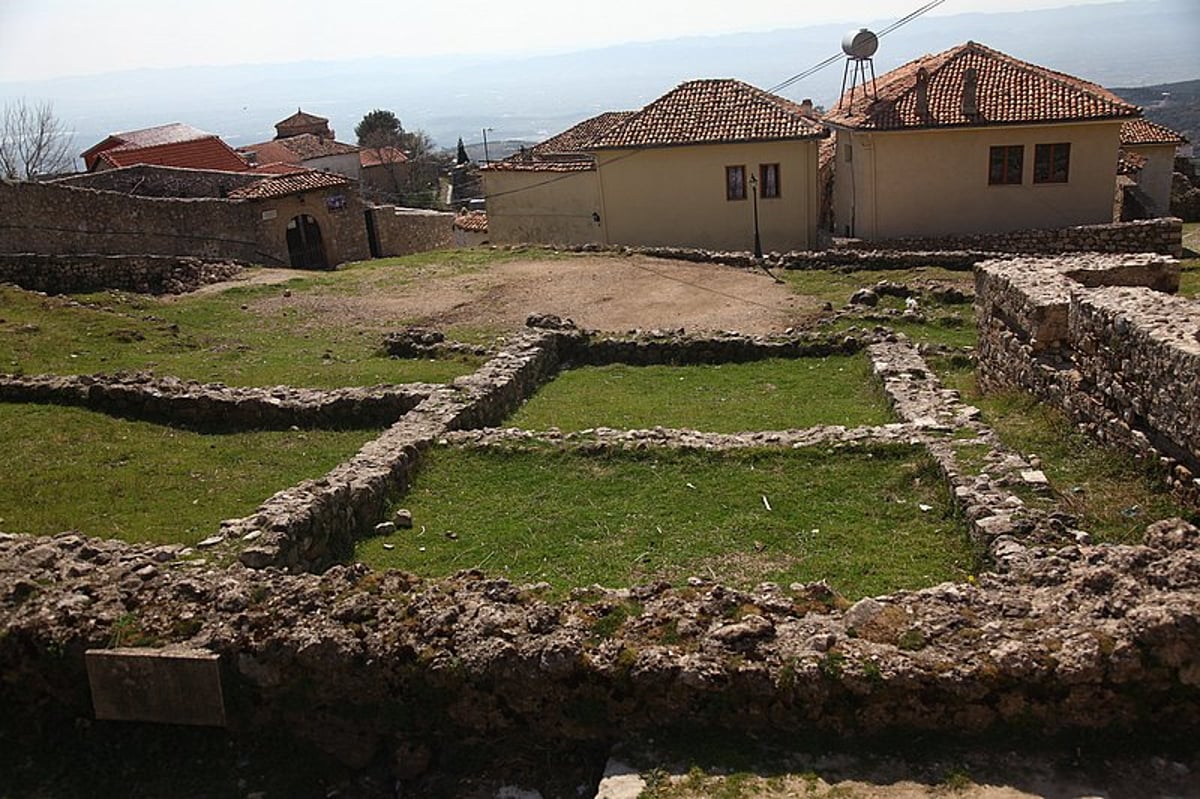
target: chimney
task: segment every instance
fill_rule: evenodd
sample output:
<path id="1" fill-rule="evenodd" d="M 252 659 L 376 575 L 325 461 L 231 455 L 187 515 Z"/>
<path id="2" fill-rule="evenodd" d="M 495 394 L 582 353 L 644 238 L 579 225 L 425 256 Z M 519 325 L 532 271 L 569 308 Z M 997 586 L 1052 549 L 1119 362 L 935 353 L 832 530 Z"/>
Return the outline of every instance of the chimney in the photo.
<path id="1" fill-rule="evenodd" d="M 916 80 L 916 105 L 918 115 L 922 118 L 927 117 L 929 113 L 928 92 L 928 71 L 924 66 L 917 69 Z"/>
<path id="2" fill-rule="evenodd" d="M 814 117 L 813 102 L 810 98 L 805 98 L 800 105 L 800 111 L 803 116 L 811 118 Z"/>
<path id="3" fill-rule="evenodd" d="M 977 92 L 977 70 L 973 67 L 969 67 L 964 71 L 963 78 L 962 111 L 963 115 L 970 118 L 978 115 Z"/>

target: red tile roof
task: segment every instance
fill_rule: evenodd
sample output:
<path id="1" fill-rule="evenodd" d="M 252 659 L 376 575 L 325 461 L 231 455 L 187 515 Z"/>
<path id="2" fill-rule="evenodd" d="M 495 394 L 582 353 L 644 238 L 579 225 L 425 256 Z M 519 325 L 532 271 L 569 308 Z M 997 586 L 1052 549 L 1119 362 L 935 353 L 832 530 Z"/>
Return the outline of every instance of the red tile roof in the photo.
<path id="1" fill-rule="evenodd" d="M 638 112 L 630 111 L 618 111 L 616 112 L 605 112 L 589 118 L 554 136 L 534 146 L 531 150 L 535 156 L 582 152 L 600 136 L 616 125 L 625 121 Z"/>
<path id="2" fill-rule="evenodd" d="M 531 155 L 527 151 L 525 155 L 515 154 L 501 161 L 494 161 L 480 168 L 486 171 L 543 172 L 576 172 L 591 171 L 596 168 L 594 160 L 589 156 L 582 155 L 570 156 L 555 156 L 544 158 L 536 158 Z"/>
<path id="3" fill-rule="evenodd" d="M 195 169 L 240 172 L 251 168 L 236 152 L 216 136 L 204 138 L 145 147 L 119 147 L 101 152 L 93 158 L 92 163 L 103 162 L 112 167 L 121 167 L 143 164 L 190 168 Z"/>
<path id="4" fill-rule="evenodd" d="M 1189 143 L 1185 137 L 1166 127 L 1142 118 L 1126 121 L 1122 126 L 1120 132 L 1120 141 L 1122 146 L 1153 145 L 1173 145 L 1178 146 Z"/>
<path id="5" fill-rule="evenodd" d="M 820 123 L 806 114 L 799 104 L 736 80 L 728 79 L 712 79 L 686 82 L 611 128 L 589 145 L 587 149 L 623 148 L 821 138 L 828 134 Z"/>
<path id="6" fill-rule="evenodd" d="M 1099 85 L 1016 59 L 971 41 L 935 55 L 926 55 L 881 76 L 876 80 L 877 98 L 868 95 L 860 85 L 852 96 L 849 91 L 824 119 L 832 124 L 859 129 L 888 130 L 1007 124 L 1043 123 L 1127 118 L 1139 115 L 1141 110 Z M 964 113 L 965 78 L 970 68 L 976 75 L 975 113 Z"/>
<path id="7" fill-rule="evenodd" d="M 471 211 L 464 213 L 460 213 L 454 220 L 453 227 L 463 231 L 487 233 L 487 216 L 485 212 L 481 211 Z"/>
<path id="8" fill-rule="evenodd" d="M 409 160 L 407 155 L 397 147 L 388 146 L 377 148 L 360 148 L 360 165 L 364 168 L 383 165 L 404 163 Z"/>
<path id="9" fill-rule="evenodd" d="M 311 170 L 302 172 L 265 178 L 247 186 L 229 192 L 228 197 L 232 199 L 264 199 L 328 188 L 347 186 L 351 181 L 343 176 Z"/>
<path id="10" fill-rule="evenodd" d="M 294 136 L 240 147 L 239 152 L 248 153 L 253 152 L 257 161 L 261 163 L 281 162 L 286 163 L 299 163 L 316 158 L 357 153 L 361 149 L 356 146 L 317 136 L 310 133 L 305 133 Z"/>
<path id="11" fill-rule="evenodd" d="M 289 137 L 298 133 L 317 133 L 333 138 L 333 132 L 328 125 L 329 119 L 306 113 L 298 108 L 296 113 L 275 124 L 278 138 Z"/>
<path id="12" fill-rule="evenodd" d="M 262 173 L 283 175 L 290 174 L 295 174 L 308 171 L 306 168 L 299 164 L 280 162 L 271 162 L 267 163 L 257 163 L 253 166 L 252 171 Z"/>
<path id="13" fill-rule="evenodd" d="M 110 134 L 103 140 L 82 153 L 83 158 L 88 169 L 94 168 L 96 157 L 102 152 L 120 149 L 132 149 L 193 141 L 211 137 L 215 135 L 182 123 L 172 123 L 143 129 Z"/>

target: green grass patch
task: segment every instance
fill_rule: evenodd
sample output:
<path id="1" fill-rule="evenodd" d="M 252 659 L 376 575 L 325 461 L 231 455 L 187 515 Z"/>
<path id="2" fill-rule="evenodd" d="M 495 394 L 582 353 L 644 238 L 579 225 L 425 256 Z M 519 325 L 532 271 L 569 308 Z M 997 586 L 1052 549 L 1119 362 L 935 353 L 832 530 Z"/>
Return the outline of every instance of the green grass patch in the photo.
<path id="1" fill-rule="evenodd" d="M 1178 294 L 1185 297 L 1200 298 L 1200 258 L 1189 258 L 1181 261 L 1181 276 Z"/>
<path id="2" fill-rule="evenodd" d="M 850 426 L 883 424 L 894 420 L 879 387 L 871 376 L 866 356 L 860 355 L 821 358 L 773 359 L 750 363 L 678 367 L 613 365 L 569 370 L 558 375 L 517 411 L 508 423 L 522 428 L 576 430 L 604 426 L 625 429 L 651 428 L 657 426 L 719 432 L 804 428 L 820 424 L 838 424 Z"/>
<path id="3" fill-rule="evenodd" d="M 1179 505 L 1166 490 L 1161 478 L 1128 454 L 1099 444 L 1076 429 L 1061 412 L 1036 400 L 1032 395 L 1022 392 L 980 393 L 972 369 L 951 365 L 943 359 L 930 362 L 944 384 L 959 391 L 966 401 L 982 409 L 984 423 L 992 427 L 1007 447 L 1028 457 L 1037 455 L 1055 493 L 1044 500 L 1026 491 L 1020 494 L 1029 504 L 1065 511 L 1078 517 L 1080 527 L 1092 533 L 1097 541 L 1113 543 L 1138 543 L 1149 522 L 1178 515 L 1199 522 L 1200 514 Z M 965 465 L 982 469 L 984 465 L 975 445 L 957 445 Z"/>
<path id="4" fill-rule="evenodd" d="M 975 347 L 977 342 L 977 331 L 971 306 L 947 306 L 944 310 L 931 312 L 926 308 L 926 322 L 911 320 L 896 316 L 882 320 L 844 317 L 833 322 L 829 329 L 842 332 L 850 328 L 870 329 L 876 326 L 883 326 L 904 334 L 917 343 L 948 345 L 954 347 Z"/>
<path id="5" fill-rule="evenodd" d="M 909 269 L 844 271 L 839 269 L 817 270 L 782 270 L 778 272 L 796 294 L 814 297 L 831 303 L 836 307 L 844 306 L 856 290 L 870 288 L 883 281 L 905 284 L 915 288 L 919 285 L 931 282 L 956 285 L 966 291 L 973 291 L 973 274 L 970 270 L 954 271 L 939 267 L 918 267 Z"/>
<path id="6" fill-rule="evenodd" d="M 352 455 L 376 433 L 367 430 L 266 432 L 207 435 L 149 423 L 120 420 L 93 411 L 55 406 L 0 403 L 0 448 L 7 458 L 0 484 L 0 530 L 45 535 L 74 529 L 92 536 L 137 541 L 192 544 L 216 531 L 222 519 L 247 515 L 272 494 L 307 478 L 317 478 Z"/>
<path id="7" fill-rule="evenodd" d="M 222 382 L 236 386 L 269 386 L 281 384 L 317 388 L 411 382 L 443 382 L 476 369 L 480 359 L 392 359 L 382 349 L 383 332 L 401 326 L 400 319 L 368 330 L 354 325 L 321 325 L 314 312 L 294 297 L 283 298 L 284 286 L 233 287 L 221 293 L 175 299 L 116 292 L 87 295 L 84 306 L 62 297 L 47 297 L 0 285 L 0 372 L 23 374 L 82 374 L 145 371 L 205 382 Z"/>
<path id="8" fill-rule="evenodd" d="M 677 584 L 694 574 L 749 588 L 767 579 L 783 583 L 824 579 L 850 598 L 966 577 L 976 563 L 964 532 L 953 516 L 935 466 L 924 452 L 908 447 L 881 447 L 868 450 L 795 450 L 782 452 L 618 454 L 600 457 L 573 453 L 442 449 L 434 450 L 410 490 L 398 503 L 412 510 L 416 528 L 360 542 L 355 557 L 375 567 L 397 567 L 435 578 L 472 567 L 520 582 L 546 581 L 559 590 L 596 583 L 619 586 L 664 579 Z"/>

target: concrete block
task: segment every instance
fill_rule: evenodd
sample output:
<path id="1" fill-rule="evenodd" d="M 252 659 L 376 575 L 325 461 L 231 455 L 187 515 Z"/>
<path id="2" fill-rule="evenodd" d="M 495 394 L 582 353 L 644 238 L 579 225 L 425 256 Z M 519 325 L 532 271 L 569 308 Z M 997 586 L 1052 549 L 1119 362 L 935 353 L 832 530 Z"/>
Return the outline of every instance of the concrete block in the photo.
<path id="1" fill-rule="evenodd" d="M 118 648 L 101 650 L 88 650 L 84 655 L 96 719 L 224 727 L 226 722 L 219 666 L 219 655 L 207 651 L 177 648 Z"/>

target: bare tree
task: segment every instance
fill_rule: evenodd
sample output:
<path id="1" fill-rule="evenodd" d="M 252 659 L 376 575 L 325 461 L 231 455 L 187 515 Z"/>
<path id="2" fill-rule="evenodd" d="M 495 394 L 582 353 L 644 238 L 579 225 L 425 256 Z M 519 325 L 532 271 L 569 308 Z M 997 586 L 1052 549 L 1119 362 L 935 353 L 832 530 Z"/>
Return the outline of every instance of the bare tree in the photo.
<path id="1" fill-rule="evenodd" d="M 72 151 L 73 137 L 54 113 L 52 105 L 47 102 L 33 104 L 20 100 L 4 106 L 0 126 L 0 171 L 7 180 L 31 179 L 64 171 L 72 166 L 74 158 Z"/>

